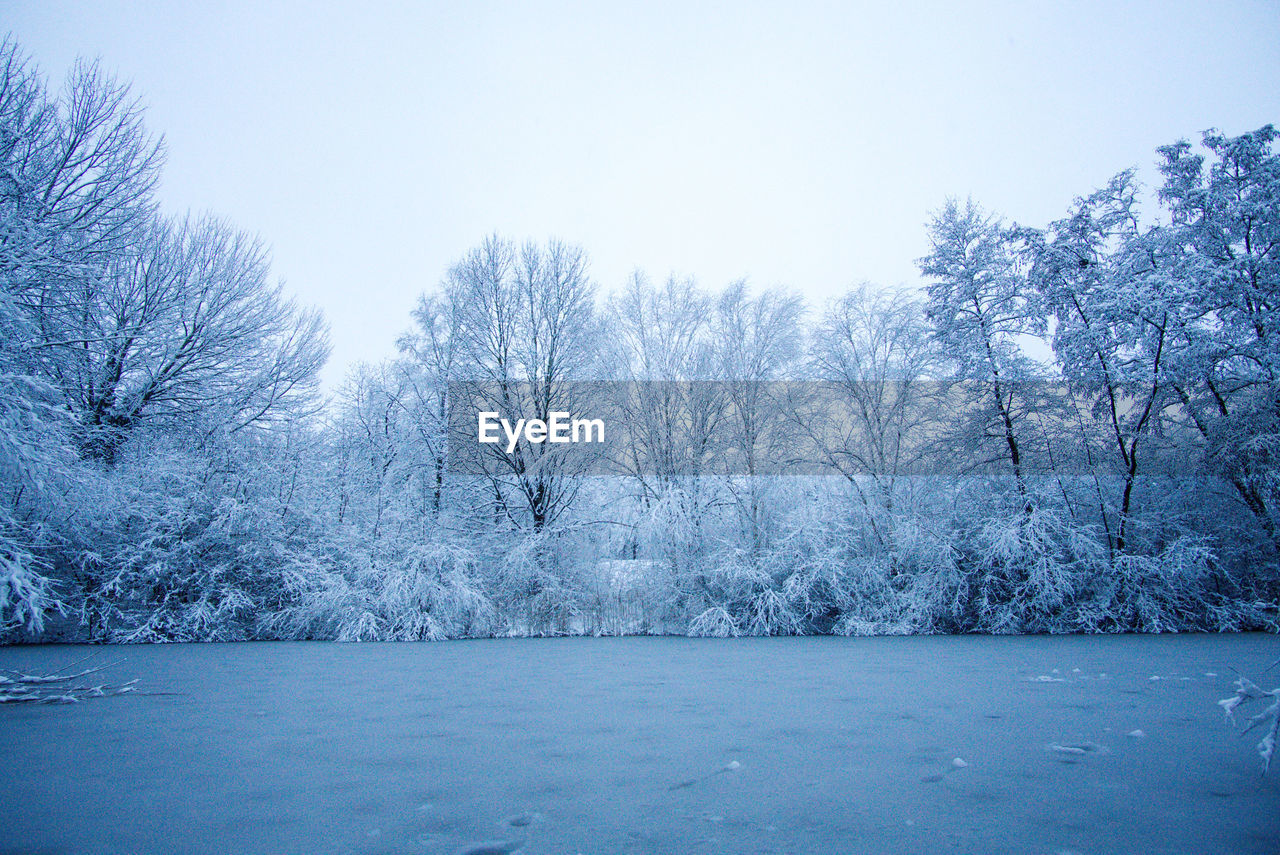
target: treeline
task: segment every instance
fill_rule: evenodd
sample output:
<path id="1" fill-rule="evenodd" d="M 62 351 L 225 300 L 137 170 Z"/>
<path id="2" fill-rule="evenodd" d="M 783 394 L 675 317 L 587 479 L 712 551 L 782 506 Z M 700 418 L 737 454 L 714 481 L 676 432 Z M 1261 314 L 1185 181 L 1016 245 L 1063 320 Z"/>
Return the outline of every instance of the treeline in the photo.
<path id="1" fill-rule="evenodd" d="M 1280 162 L 1273 128 L 1159 149 L 1163 186 L 1146 202 L 1126 171 L 1042 229 L 1007 224 L 972 203 L 948 202 L 931 222 L 921 292 L 862 286 L 816 310 L 781 288 L 754 292 L 741 282 L 713 291 L 678 276 L 655 282 L 639 272 L 612 295 L 599 293 L 580 247 L 486 238 L 421 298 L 393 361 L 356 368 L 333 401 L 319 400 L 315 378 L 327 354 L 325 322 L 272 286 L 262 244 L 212 217 L 163 218 L 153 196 L 164 153 L 126 87 L 86 63 L 54 94 L 14 43 L 0 48 L 0 636 L 12 640 L 166 641 L 263 638 L 424 639 L 515 634 L 668 632 L 702 634 L 1276 630 L 1280 589 L 1280 363 Z M 623 437 L 599 449 L 559 444 L 479 445 L 472 416 L 481 409 L 511 420 L 601 414 Z"/>

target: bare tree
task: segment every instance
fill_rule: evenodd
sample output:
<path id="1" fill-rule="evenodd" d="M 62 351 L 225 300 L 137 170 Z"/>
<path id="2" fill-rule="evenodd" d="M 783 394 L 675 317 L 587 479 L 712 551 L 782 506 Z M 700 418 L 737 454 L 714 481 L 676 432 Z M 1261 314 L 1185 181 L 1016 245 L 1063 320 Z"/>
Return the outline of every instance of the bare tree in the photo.
<path id="1" fill-rule="evenodd" d="M 142 122 L 142 107 L 127 87 L 103 72 L 97 63 L 77 61 L 59 98 L 49 98 L 40 75 L 10 39 L 0 43 L 0 290 L 31 327 L 17 342 L 32 373 L 46 372 L 87 337 L 75 323 L 83 293 L 91 290 L 110 265 L 146 230 L 154 215 L 153 193 L 163 159 L 162 143 L 148 134 Z"/>
<path id="2" fill-rule="evenodd" d="M 728 409 L 725 424 L 731 449 L 739 460 L 742 479 L 728 479 L 754 556 L 765 546 L 764 505 L 767 464 L 782 462 L 784 450 L 792 444 L 779 387 L 773 382 L 785 377 L 800 355 L 801 336 L 800 323 L 805 309 L 800 297 L 774 289 L 752 297 L 743 281 L 731 284 L 721 295 L 714 314 L 713 326 L 718 372 L 724 383 Z"/>
<path id="3" fill-rule="evenodd" d="M 84 450 L 109 461 L 130 432 L 143 423 L 234 431 L 270 420 L 310 389 L 328 354 L 326 323 L 316 310 L 303 309 L 283 296 L 281 286 L 268 284 L 268 256 L 258 240 L 211 218 L 154 224 L 133 250 L 115 260 L 96 283 L 77 294 L 76 327 L 65 332 L 80 337 L 80 344 L 52 366 L 57 380 L 81 418 Z"/>
<path id="4" fill-rule="evenodd" d="M 617 404 L 626 430 L 621 459 L 614 461 L 636 479 L 644 506 L 661 500 L 674 488 L 709 471 L 725 411 L 724 387 L 719 384 L 711 328 L 714 301 L 691 280 L 670 276 L 661 287 L 655 287 L 641 271 L 634 272 L 625 289 L 608 303 L 610 373 L 627 383 Z"/>
<path id="5" fill-rule="evenodd" d="M 441 513 L 450 457 L 452 402 L 451 390 L 459 372 L 458 341 L 460 310 L 457 304 L 443 294 L 424 294 L 413 312 L 415 327 L 400 338 L 398 345 L 405 358 L 402 368 L 404 387 L 404 404 L 413 422 L 415 437 L 426 467 L 432 517 L 438 518 Z"/>
<path id="6" fill-rule="evenodd" d="M 903 290 L 880 290 L 864 284 L 829 304 L 815 330 L 809 347 L 809 368 L 821 382 L 813 390 L 816 400 L 799 400 L 793 412 L 819 461 L 849 481 L 866 509 L 875 535 L 882 548 L 892 548 L 892 521 L 877 521 L 882 514 L 892 514 L 900 477 L 925 462 L 938 418 L 935 405 L 940 395 L 941 353 L 930 335 L 922 301 Z M 863 489 L 869 481 L 872 492 Z"/>
<path id="7" fill-rule="evenodd" d="M 49 99 L 36 72 L 8 40 L 0 48 L 0 151 L 5 179 L 0 185 L 0 285 L 6 305 L 7 349 L 26 373 L 45 379 L 59 389 L 79 422 L 81 450 L 109 461 L 129 433 L 141 423 L 184 421 L 234 430 L 267 420 L 311 382 L 327 355 L 326 332 L 320 314 L 297 307 L 268 282 L 267 254 L 258 241 L 210 218 L 169 223 L 157 219 L 152 194 L 162 159 L 162 145 L 145 131 L 139 101 L 95 63 L 77 62 L 59 99 Z"/>
<path id="8" fill-rule="evenodd" d="M 449 271 L 444 294 L 457 311 L 457 352 L 461 376 L 469 381 L 471 412 L 491 411 L 515 425 L 520 419 L 550 421 L 552 411 L 584 416 L 592 403 L 583 380 L 589 379 L 595 366 L 598 338 L 594 305 L 595 287 L 588 275 L 586 254 L 580 249 L 554 240 L 543 246 L 530 242 L 518 249 L 511 242 L 493 235 Z M 515 525 L 539 531 L 556 523 L 577 497 L 587 463 L 580 449 L 565 444 L 521 443 L 509 454 L 502 445 L 477 445 L 473 425 L 465 425 L 492 492 L 494 510 Z"/>

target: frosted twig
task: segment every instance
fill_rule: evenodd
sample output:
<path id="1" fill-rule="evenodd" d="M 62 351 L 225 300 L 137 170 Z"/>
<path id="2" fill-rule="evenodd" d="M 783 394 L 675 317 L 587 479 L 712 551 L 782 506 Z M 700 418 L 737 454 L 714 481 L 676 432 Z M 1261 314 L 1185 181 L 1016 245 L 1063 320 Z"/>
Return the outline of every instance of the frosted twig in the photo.
<path id="1" fill-rule="evenodd" d="M 68 682 L 103 670 L 117 663 L 109 663 L 111 664 L 94 667 L 74 674 L 60 675 L 56 672 L 48 675 L 33 675 L 10 671 L 6 672 L 13 677 L 4 681 L 10 683 L 37 684 L 54 684 Z"/>
<path id="2" fill-rule="evenodd" d="M 15 703 L 74 703 L 86 698 L 111 696 L 136 692 L 137 679 L 118 685 L 99 684 L 95 685 L 76 684 L 72 682 L 88 675 L 100 672 L 111 665 L 101 665 L 72 674 L 60 674 L 56 671 L 46 675 L 35 675 L 12 671 L 0 675 L 0 704 Z M 60 669 L 82 664 L 78 662 Z"/>
<path id="3" fill-rule="evenodd" d="M 1276 748 L 1278 731 L 1280 731 L 1280 688 L 1268 691 L 1264 690 L 1244 676 L 1240 676 L 1236 682 L 1236 691 L 1234 695 L 1218 702 L 1228 722 L 1236 724 L 1234 714 L 1237 709 L 1254 700 L 1263 701 L 1269 697 L 1272 701 L 1260 711 L 1247 719 L 1241 732 L 1242 736 L 1259 727 L 1265 727 L 1264 734 L 1257 747 L 1258 752 L 1263 761 L 1263 775 L 1267 773 Z"/>

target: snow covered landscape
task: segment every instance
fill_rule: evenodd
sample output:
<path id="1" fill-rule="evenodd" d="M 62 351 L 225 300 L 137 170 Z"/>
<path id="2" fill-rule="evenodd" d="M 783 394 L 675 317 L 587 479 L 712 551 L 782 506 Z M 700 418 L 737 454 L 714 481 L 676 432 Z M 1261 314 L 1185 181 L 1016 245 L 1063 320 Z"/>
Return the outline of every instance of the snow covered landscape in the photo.
<path id="1" fill-rule="evenodd" d="M 0 749 L 0 853 L 655 853 L 1276 853 L 1280 839 L 1280 48 L 1280 15 L 1256 0 L 1021 5 L 754 3 L 724 10 L 659 0 L 628 12 L 549 1 L 466 4 L 156 4 L 16 1 L 0 15 Z"/>
<path id="2" fill-rule="evenodd" d="M 117 679 L 139 679 L 142 693 L 55 707 L 0 708 L 0 747 L 10 772 L 0 778 L 0 851 L 101 853 L 356 852 L 454 855 L 461 852 L 602 853 L 984 852 L 989 853 L 1271 853 L 1280 834 L 1280 778 L 1261 775 L 1254 742 L 1224 724 L 1216 701 L 1231 694 L 1234 671 L 1261 674 L 1277 655 L 1273 636 L 830 638 L 708 640 L 672 638 L 499 640 L 422 645 L 285 643 L 130 647 L 105 650 Z M 0 669 L 53 670 L 93 648 L 0 648 Z"/>

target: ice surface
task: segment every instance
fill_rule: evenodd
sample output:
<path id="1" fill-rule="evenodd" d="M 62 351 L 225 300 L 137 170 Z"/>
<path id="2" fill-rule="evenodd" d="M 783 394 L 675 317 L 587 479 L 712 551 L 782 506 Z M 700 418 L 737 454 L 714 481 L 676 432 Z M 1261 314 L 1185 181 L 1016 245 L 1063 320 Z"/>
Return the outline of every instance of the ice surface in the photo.
<path id="1" fill-rule="evenodd" d="M 139 678 L 141 690 L 180 694 L 97 698 L 77 705 L 0 708 L 0 852 L 73 853 L 558 853 L 883 853 L 887 852 L 1090 853 L 1276 852 L 1280 847 L 1280 776 L 1261 777 L 1252 742 L 1226 727 L 1216 701 L 1230 693 L 1233 676 L 1150 681 L 1150 675 L 1260 674 L 1276 658 L 1277 638 L 1251 636 L 505 640 L 419 644 L 290 643 L 132 647 L 109 650 L 113 682 Z M 0 648 L 0 668 L 45 674 L 91 652 L 82 647 Z M 1123 739 L 1140 724 L 1147 738 Z"/>

